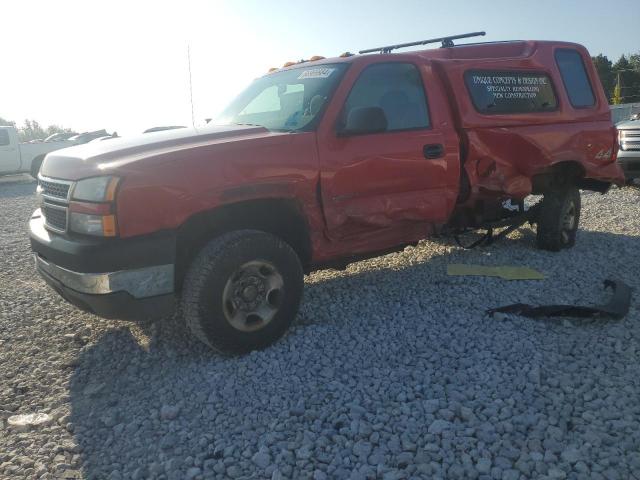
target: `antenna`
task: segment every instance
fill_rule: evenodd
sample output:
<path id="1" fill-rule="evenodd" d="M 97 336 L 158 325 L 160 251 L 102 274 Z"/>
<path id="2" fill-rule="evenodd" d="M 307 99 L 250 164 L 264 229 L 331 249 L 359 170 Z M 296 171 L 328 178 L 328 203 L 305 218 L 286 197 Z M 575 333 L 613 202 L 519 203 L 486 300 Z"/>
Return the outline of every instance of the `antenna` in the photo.
<path id="1" fill-rule="evenodd" d="M 190 50 L 190 46 L 188 43 L 187 48 L 188 63 L 189 83 L 189 91 L 190 95 L 191 113 L 192 125 L 195 129 L 195 121 L 194 112 L 193 99 L 192 78 L 191 69 Z"/>
<path id="2" fill-rule="evenodd" d="M 363 50 L 358 52 L 361 54 L 376 52 L 385 53 L 389 53 L 393 50 L 413 46 L 425 45 L 427 44 L 441 42 L 442 48 L 454 47 L 453 40 L 480 36 L 484 36 L 487 32 L 481 31 L 479 32 L 475 32 L 456 35 L 449 36 L 430 39 L 421 41 L 399 44 Z"/>

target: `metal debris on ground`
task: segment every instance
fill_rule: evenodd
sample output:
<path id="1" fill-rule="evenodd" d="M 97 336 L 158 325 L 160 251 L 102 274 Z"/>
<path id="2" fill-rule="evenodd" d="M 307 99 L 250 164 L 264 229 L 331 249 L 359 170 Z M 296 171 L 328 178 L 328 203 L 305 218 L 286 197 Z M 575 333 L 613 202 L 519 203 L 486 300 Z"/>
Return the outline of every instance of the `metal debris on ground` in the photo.
<path id="1" fill-rule="evenodd" d="M 512 266 L 488 266 L 478 265 L 456 264 L 449 264 L 447 267 L 447 275 L 452 276 L 487 276 L 498 277 L 507 280 L 542 280 L 546 277 L 542 273 L 534 269 L 528 267 Z"/>
<path id="2" fill-rule="evenodd" d="M 488 310 L 487 313 L 491 315 L 495 313 L 509 313 L 532 318 L 549 317 L 576 317 L 583 318 L 606 317 L 617 319 L 623 318 L 629 312 L 631 297 L 631 288 L 622 281 L 609 279 L 604 281 L 605 288 L 610 288 L 613 292 L 612 298 L 607 304 L 600 306 L 555 305 L 535 306 L 519 303 Z"/>

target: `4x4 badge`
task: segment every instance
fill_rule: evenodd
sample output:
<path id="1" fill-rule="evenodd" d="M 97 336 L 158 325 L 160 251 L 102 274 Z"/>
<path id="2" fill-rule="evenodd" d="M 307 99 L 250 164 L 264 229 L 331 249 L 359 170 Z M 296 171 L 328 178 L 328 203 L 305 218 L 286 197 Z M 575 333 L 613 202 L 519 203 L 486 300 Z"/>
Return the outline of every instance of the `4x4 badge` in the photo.
<path id="1" fill-rule="evenodd" d="M 610 149 L 606 150 L 601 150 L 596 154 L 595 159 L 600 160 L 606 159 L 610 159 L 611 158 L 612 150 Z"/>

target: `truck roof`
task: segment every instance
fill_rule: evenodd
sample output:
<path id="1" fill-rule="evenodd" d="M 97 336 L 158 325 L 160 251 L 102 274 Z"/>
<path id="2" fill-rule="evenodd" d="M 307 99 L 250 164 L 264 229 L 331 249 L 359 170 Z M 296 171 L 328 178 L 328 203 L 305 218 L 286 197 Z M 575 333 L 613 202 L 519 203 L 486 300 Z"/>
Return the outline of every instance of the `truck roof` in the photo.
<path id="1" fill-rule="evenodd" d="M 511 40 L 507 41 L 481 42 L 456 45 L 451 47 L 411 50 L 387 53 L 344 54 L 340 57 L 324 58 L 320 60 L 300 62 L 275 70 L 279 71 L 304 67 L 311 65 L 318 65 L 340 63 L 351 63 L 362 61 L 396 59 L 400 57 L 407 58 L 411 57 L 428 60 L 456 60 L 511 59 L 515 60 L 531 57 L 539 48 L 571 48 L 586 51 L 583 46 L 572 42 L 533 40 Z"/>
<path id="2" fill-rule="evenodd" d="M 538 49 L 542 47 L 569 48 L 585 48 L 578 44 L 569 42 L 553 41 L 527 40 L 513 40 L 511 41 L 473 43 L 447 48 L 429 49 L 411 53 L 427 59 L 441 59 L 462 60 L 467 59 L 471 60 L 488 59 L 525 58 L 530 56 Z"/>
<path id="3" fill-rule="evenodd" d="M 336 58 L 325 58 L 292 64 L 277 71 L 343 63 L 347 63 L 364 68 L 373 64 L 394 61 L 431 64 L 438 77 L 444 82 L 451 93 L 447 101 L 454 107 L 456 124 L 461 128 L 479 128 L 494 126 L 532 125 L 565 122 L 588 122 L 601 121 L 610 122 L 611 114 L 607 100 L 588 52 L 584 46 L 575 43 L 560 41 L 526 40 L 473 43 L 437 48 L 403 51 L 396 53 L 368 53 L 356 55 L 349 54 Z M 545 111 L 530 111 L 502 113 L 479 111 L 473 103 L 468 85 L 469 72 L 503 72 L 522 75 L 525 71 L 533 75 L 542 75 L 548 78 L 556 104 L 555 108 Z M 558 67 L 556 55 L 560 51 L 569 49 L 577 52 L 582 58 L 594 100 L 592 105 L 573 107 L 565 85 Z M 391 46 L 374 50 L 387 52 Z"/>

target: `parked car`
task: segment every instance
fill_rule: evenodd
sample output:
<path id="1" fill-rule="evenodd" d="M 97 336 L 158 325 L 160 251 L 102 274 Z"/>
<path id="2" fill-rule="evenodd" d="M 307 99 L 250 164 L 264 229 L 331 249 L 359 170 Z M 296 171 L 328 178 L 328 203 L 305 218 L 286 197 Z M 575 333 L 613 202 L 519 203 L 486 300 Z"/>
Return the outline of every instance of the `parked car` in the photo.
<path id="1" fill-rule="evenodd" d="M 118 132 L 113 132 L 111 135 L 103 136 L 95 138 L 89 141 L 92 143 L 99 142 L 107 140 L 111 140 L 116 138 L 120 138 L 117 133 Z"/>
<path id="2" fill-rule="evenodd" d="M 617 124 L 616 127 L 618 131 L 619 150 L 617 159 L 619 164 L 624 172 L 627 182 L 633 182 L 640 177 L 640 120 L 637 114 L 629 120 Z"/>
<path id="3" fill-rule="evenodd" d="M 184 126 L 157 126 L 159 127 L 154 127 L 144 130 L 143 134 L 144 133 L 150 133 L 175 129 L 187 128 Z"/>
<path id="4" fill-rule="evenodd" d="M 67 140 L 72 137 L 78 135 L 78 133 L 74 132 L 60 132 L 51 135 L 44 140 L 44 142 L 55 142 Z"/>
<path id="5" fill-rule="evenodd" d="M 0 175 L 19 173 L 30 173 L 35 179 L 42 162 L 46 154 L 53 151 L 73 145 L 73 143 L 68 141 L 52 142 L 38 142 L 20 143 L 17 130 L 12 126 L 0 126 Z"/>
<path id="6" fill-rule="evenodd" d="M 70 137 L 69 140 L 75 144 L 84 144 L 89 142 L 97 138 L 106 137 L 111 135 L 104 129 L 101 130 L 86 132 Z"/>
<path id="7" fill-rule="evenodd" d="M 440 49 L 389 54 L 396 47 L 382 47 L 377 55 L 351 55 L 290 65 L 255 80 L 224 112 L 219 123 L 200 129 L 180 129 L 82 146 L 46 156 L 38 188 L 42 204 L 30 219 L 30 237 L 39 272 L 67 301 L 106 318 L 137 319 L 169 314 L 179 298 L 186 323 L 195 336 L 214 349 L 233 354 L 267 346 L 284 334 L 296 315 L 303 290 L 303 273 L 331 266 L 342 267 L 351 262 L 409 245 L 438 232 L 529 222 L 537 225 L 537 244 L 542 249 L 556 251 L 574 246 L 580 215 L 580 188 L 605 193 L 612 183 L 621 185 L 625 179 L 616 161 L 617 139 L 607 100 L 586 48 L 570 42 L 518 41 L 453 46 L 449 37 Z M 531 194 L 543 195 L 542 201 L 526 211 L 522 201 Z M 507 200 L 520 207 L 518 213 L 502 207 Z"/>

